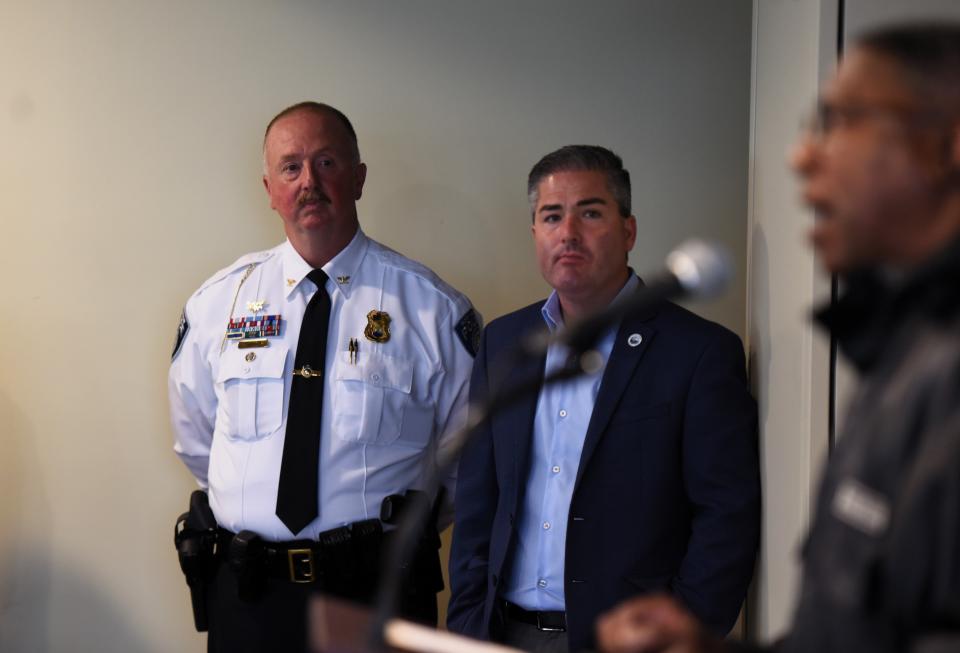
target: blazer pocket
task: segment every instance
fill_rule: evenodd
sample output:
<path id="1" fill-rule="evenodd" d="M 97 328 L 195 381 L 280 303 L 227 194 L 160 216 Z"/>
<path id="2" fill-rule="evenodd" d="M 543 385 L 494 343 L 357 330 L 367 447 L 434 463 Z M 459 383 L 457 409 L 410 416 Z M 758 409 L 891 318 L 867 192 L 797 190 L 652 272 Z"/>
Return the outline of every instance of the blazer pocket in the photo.
<path id="1" fill-rule="evenodd" d="M 667 401 L 658 404 L 648 405 L 624 404 L 615 412 L 611 419 L 611 423 L 620 424 L 665 418 L 670 415 L 670 408 L 671 402 Z"/>

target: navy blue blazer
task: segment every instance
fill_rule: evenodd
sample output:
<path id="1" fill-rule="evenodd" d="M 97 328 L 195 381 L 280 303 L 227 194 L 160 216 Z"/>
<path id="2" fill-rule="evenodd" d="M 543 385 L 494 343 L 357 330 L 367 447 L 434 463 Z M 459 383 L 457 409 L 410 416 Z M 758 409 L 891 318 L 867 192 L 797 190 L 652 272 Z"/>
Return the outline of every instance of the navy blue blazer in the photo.
<path id="1" fill-rule="evenodd" d="M 759 539 L 760 503 L 756 405 L 748 390 L 742 344 L 735 334 L 674 304 L 664 303 L 644 315 L 625 320 L 619 328 L 588 428 L 569 511 L 564 577 L 570 651 L 593 646 L 595 618 L 629 596 L 651 592 L 670 592 L 716 632 L 725 634 L 734 624 L 753 572 Z M 508 572 L 516 539 L 516 521 L 526 487 L 536 403 L 534 396 L 498 413 L 467 445 L 459 465 L 450 569 L 452 594 L 447 617 L 448 629 L 479 639 L 495 638 L 499 621 L 498 587 Z M 484 331 L 471 382 L 471 404 L 486 397 L 490 388 L 543 375 L 545 357 L 506 370 L 496 362 L 517 343 L 521 334 L 543 326 L 540 302 L 493 321 Z M 642 335 L 640 346 L 628 346 L 629 335 Z"/>

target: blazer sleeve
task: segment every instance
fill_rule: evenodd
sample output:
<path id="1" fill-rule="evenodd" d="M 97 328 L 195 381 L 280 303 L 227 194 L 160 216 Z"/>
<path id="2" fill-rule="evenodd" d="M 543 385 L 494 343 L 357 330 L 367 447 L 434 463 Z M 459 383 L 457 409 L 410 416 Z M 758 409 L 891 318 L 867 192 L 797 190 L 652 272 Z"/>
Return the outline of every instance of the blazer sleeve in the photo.
<path id="1" fill-rule="evenodd" d="M 475 432 L 465 448 L 459 464 L 450 565 L 451 596 L 447 616 L 447 626 L 449 630 L 480 639 L 490 638 L 488 624 L 484 623 L 483 615 L 487 592 L 490 537 L 499 496 L 499 491 L 495 468 L 492 434 L 488 422 Z M 471 410 L 485 402 L 489 392 L 487 331 L 485 329 L 474 365 L 470 386 L 470 402 Z"/>
<path id="2" fill-rule="evenodd" d="M 693 512 L 688 548 L 673 586 L 674 592 L 697 616 L 718 633 L 726 634 L 735 623 L 753 573 L 760 537 L 761 499 L 757 438 L 757 407 L 748 387 L 743 350 L 739 337 L 723 328 L 706 345 L 695 368 L 685 408 L 682 451 L 684 484 Z"/>

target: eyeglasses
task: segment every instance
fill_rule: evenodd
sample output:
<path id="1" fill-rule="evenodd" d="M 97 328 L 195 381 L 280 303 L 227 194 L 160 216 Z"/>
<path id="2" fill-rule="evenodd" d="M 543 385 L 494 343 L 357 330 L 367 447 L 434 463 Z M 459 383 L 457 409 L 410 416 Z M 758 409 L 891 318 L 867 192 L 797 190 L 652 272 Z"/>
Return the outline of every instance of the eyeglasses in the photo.
<path id="1" fill-rule="evenodd" d="M 846 105 L 831 104 L 820 101 L 801 125 L 802 130 L 812 138 L 822 140 L 839 128 L 849 128 L 868 120 L 886 120 L 895 122 L 903 126 L 917 128 L 940 126 L 946 117 L 937 112 L 909 109 L 901 107 L 876 105 L 875 106 L 854 104 Z"/>

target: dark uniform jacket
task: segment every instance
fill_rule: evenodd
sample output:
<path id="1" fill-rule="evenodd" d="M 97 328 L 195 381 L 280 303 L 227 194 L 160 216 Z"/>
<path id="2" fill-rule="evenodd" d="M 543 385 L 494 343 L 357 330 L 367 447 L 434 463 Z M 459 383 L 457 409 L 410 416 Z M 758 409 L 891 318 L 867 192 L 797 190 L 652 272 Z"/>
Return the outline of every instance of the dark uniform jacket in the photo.
<path id="1" fill-rule="evenodd" d="M 960 240 L 896 285 L 882 282 L 877 275 L 864 275 L 850 281 L 850 291 L 833 309 L 821 312 L 819 319 L 833 330 L 843 350 L 863 376 L 822 483 L 815 521 L 805 546 L 802 591 L 792 631 L 776 648 L 783 652 L 830 652 L 960 651 Z"/>

